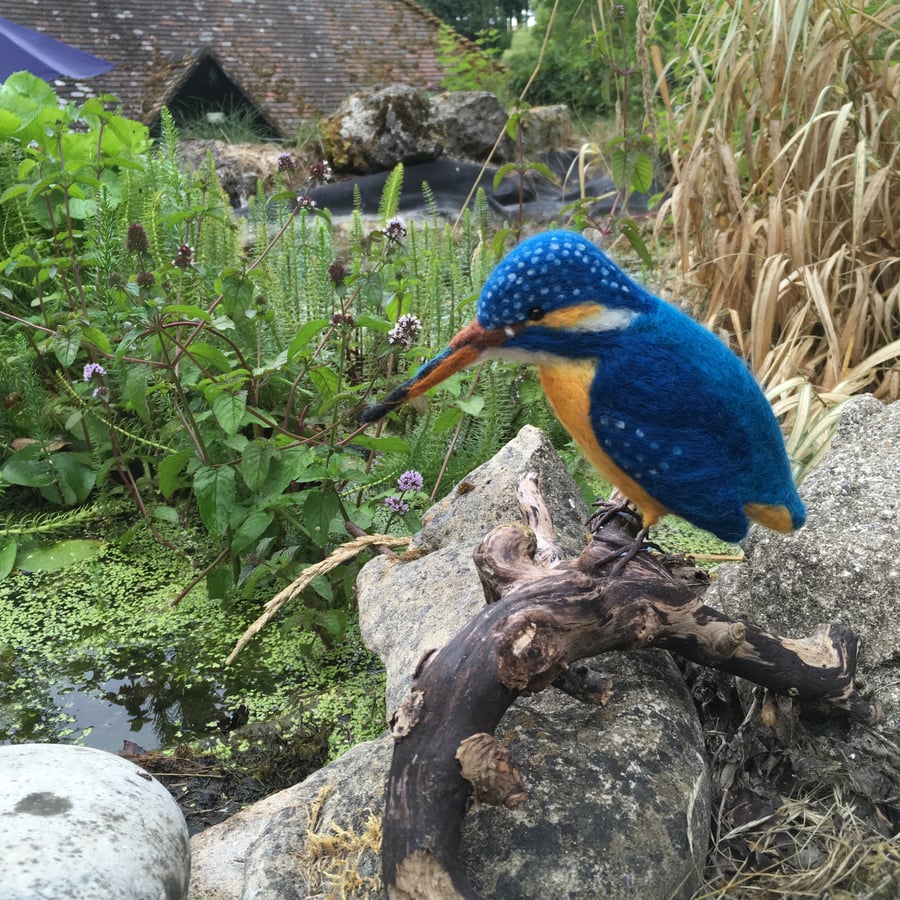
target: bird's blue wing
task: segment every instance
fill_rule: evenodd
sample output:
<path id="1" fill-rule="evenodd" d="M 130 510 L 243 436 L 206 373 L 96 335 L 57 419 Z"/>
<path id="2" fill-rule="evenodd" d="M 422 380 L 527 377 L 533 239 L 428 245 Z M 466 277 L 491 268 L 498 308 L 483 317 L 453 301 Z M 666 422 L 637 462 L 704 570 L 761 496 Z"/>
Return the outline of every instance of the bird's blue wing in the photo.
<path id="1" fill-rule="evenodd" d="M 599 444 L 615 463 L 667 509 L 727 540 L 740 540 L 749 528 L 744 504 L 785 504 L 796 495 L 780 432 L 771 408 L 746 367 L 716 337 L 689 319 L 689 326 L 677 318 L 662 330 L 653 327 L 649 333 L 627 332 L 617 336 L 615 352 L 607 352 L 599 362 L 591 391 L 591 424 Z"/>

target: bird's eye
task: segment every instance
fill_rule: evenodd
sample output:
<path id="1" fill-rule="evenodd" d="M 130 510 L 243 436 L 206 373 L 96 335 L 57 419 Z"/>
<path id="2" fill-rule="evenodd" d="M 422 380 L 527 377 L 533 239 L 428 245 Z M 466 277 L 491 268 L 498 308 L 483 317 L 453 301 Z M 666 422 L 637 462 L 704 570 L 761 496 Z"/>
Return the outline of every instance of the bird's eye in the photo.
<path id="1" fill-rule="evenodd" d="M 541 319 L 545 316 L 545 310 L 538 306 L 534 306 L 528 309 L 527 314 L 528 318 L 533 321 L 537 321 Z"/>

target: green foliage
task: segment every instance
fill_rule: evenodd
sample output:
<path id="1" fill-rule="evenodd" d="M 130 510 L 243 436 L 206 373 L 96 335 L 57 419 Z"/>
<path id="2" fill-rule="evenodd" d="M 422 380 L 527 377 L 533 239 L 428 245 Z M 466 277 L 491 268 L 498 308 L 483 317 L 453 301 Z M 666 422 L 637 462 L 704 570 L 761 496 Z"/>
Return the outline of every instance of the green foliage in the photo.
<path id="1" fill-rule="evenodd" d="M 477 50 L 459 40 L 458 33 L 448 26 L 443 26 L 439 29 L 436 41 L 439 62 L 446 73 L 440 84 L 444 90 L 461 91 L 492 91 L 503 103 L 507 98 L 507 73 L 497 58 L 498 52 L 495 48 L 498 38 L 497 30 L 493 29 L 478 36 L 476 40 Z"/>
<path id="2" fill-rule="evenodd" d="M 358 214 L 351 223 L 349 240 L 339 246 L 328 214 L 299 201 L 311 182 L 288 155 L 279 164 L 284 191 L 254 203 L 245 241 L 209 164 L 196 173 L 183 169 L 173 117 L 163 110 L 160 139 L 151 147 L 146 130 L 111 113 L 102 100 L 61 109 L 46 84 L 23 74 L 1 88 L 0 159 L 20 160 L 0 205 L 22 227 L 0 260 L 4 291 L 0 348 L 0 415 L 6 442 L 0 450 L 1 483 L 38 501 L 41 509 L 76 510 L 96 500 L 133 503 L 147 527 L 174 552 L 196 555 L 160 530 L 197 512 L 211 543 L 196 564 L 210 597 L 225 604 L 276 590 L 328 555 L 345 537 L 345 521 L 370 530 L 414 530 L 427 499 L 497 450 L 521 422 L 508 386 L 522 383 L 516 369 L 462 375 L 440 390 L 450 409 L 422 417 L 410 412 L 369 435 L 358 427 L 360 410 L 440 348 L 471 314 L 471 303 L 505 246 L 484 241 L 483 198 L 461 224 L 458 236 L 436 221 L 408 226 L 396 218 L 403 171 L 399 166 L 388 179 L 381 205 L 382 227 L 369 231 Z M 354 573 L 349 566 L 331 582 L 315 579 L 290 614 L 292 626 L 334 643 L 346 627 Z M 39 535 L 10 528 L 0 534 L 0 567 L 9 574 L 15 554 Z M 411 468 L 426 474 L 422 490 L 398 490 L 397 478 Z"/>
<path id="3" fill-rule="evenodd" d="M 529 4 L 520 0 L 423 0 L 422 5 L 444 21 L 450 28 L 474 41 L 488 34 L 492 35 L 491 44 L 503 44 L 514 20 L 520 23 L 525 19 Z"/>
<path id="4" fill-rule="evenodd" d="M 564 1 L 552 25 L 551 38 L 546 45 L 542 58 L 540 52 L 550 20 L 553 3 L 537 3 L 534 25 L 517 29 L 513 34 L 509 49 L 504 52 L 502 60 L 509 71 L 509 84 L 511 92 L 519 96 L 528 85 L 527 100 L 534 105 L 567 104 L 579 118 L 610 114 L 614 107 L 613 76 L 591 46 L 589 38 L 597 28 L 592 4 Z M 535 75 L 539 58 L 540 66 Z"/>

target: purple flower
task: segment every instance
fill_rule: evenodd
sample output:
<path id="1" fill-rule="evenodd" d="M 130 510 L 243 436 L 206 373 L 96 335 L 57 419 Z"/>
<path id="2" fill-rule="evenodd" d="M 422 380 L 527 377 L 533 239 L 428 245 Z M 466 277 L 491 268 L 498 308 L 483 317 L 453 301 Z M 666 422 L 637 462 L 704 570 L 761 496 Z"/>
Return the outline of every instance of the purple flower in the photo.
<path id="1" fill-rule="evenodd" d="M 312 164 L 309 168 L 309 178 L 315 183 L 324 183 L 332 180 L 332 169 L 326 161 L 321 161 Z"/>
<path id="2" fill-rule="evenodd" d="M 400 317 L 395 325 L 388 334 L 388 339 L 391 344 L 400 345 L 405 349 L 409 349 L 421 333 L 422 327 L 420 320 L 416 316 L 407 314 Z"/>
<path id="3" fill-rule="evenodd" d="M 297 162 L 294 156 L 288 152 L 284 152 L 279 155 L 277 162 L 278 172 L 295 170 L 297 166 Z"/>
<path id="4" fill-rule="evenodd" d="M 302 209 L 315 209 L 317 205 L 315 201 L 309 194 L 305 193 L 303 194 L 298 194 L 296 200 L 297 205 Z"/>
<path id="5" fill-rule="evenodd" d="M 92 393 L 93 398 L 97 399 L 98 398 L 105 397 L 108 393 L 108 387 L 101 385 L 96 386 Z"/>
<path id="6" fill-rule="evenodd" d="M 398 496 L 390 496 L 385 499 L 384 503 L 392 513 L 403 515 L 409 510 L 409 504 L 400 497 Z"/>
<path id="7" fill-rule="evenodd" d="M 404 221 L 398 217 L 390 220 L 381 232 L 391 241 L 399 243 L 407 234 L 407 230 Z"/>
<path id="8" fill-rule="evenodd" d="M 106 375 L 106 370 L 98 363 L 92 362 L 85 365 L 83 371 L 83 380 L 86 382 L 90 382 L 94 376 L 102 376 Z"/>
<path id="9" fill-rule="evenodd" d="M 175 256 L 172 262 L 173 266 L 183 269 L 186 269 L 191 266 L 193 258 L 194 250 L 190 245 L 183 243 L 177 248 Z"/>
<path id="10" fill-rule="evenodd" d="M 407 470 L 398 478 L 397 485 L 398 489 L 402 492 L 413 491 L 418 491 L 422 489 L 424 483 L 422 474 L 415 470 Z"/>

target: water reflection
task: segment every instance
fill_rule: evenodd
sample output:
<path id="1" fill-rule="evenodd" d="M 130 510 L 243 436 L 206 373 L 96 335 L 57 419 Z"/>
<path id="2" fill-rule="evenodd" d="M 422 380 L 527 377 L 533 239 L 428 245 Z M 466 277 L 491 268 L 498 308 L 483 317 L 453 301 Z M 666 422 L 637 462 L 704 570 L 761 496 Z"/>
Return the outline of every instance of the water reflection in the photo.
<path id="1" fill-rule="evenodd" d="M 225 689 L 208 674 L 195 671 L 175 651 L 144 647 L 117 647 L 94 655 L 40 665 L 38 660 L 6 659 L 5 671 L 0 672 L 0 743 L 63 740 L 118 753 L 127 739 L 149 750 L 208 735 L 217 730 L 219 721 L 225 717 Z"/>

